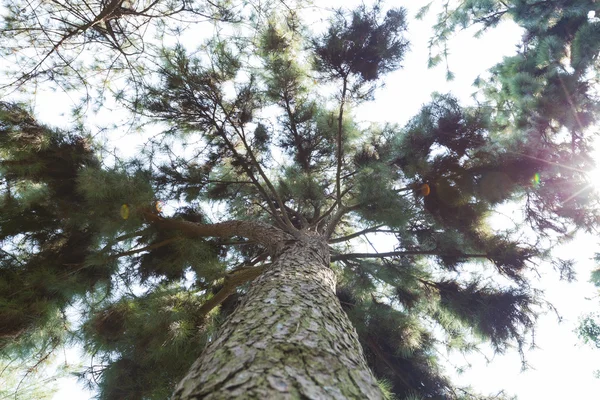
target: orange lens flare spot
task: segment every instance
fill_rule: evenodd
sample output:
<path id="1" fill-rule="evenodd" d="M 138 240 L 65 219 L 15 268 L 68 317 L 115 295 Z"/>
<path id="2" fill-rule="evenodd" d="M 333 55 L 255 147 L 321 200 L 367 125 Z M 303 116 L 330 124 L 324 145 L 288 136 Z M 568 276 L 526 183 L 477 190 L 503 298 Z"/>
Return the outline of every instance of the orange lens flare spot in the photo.
<path id="1" fill-rule="evenodd" d="M 155 208 L 158 213 L 162 212 L 163 210 L 164 203 L 160 201 L 156 201 L 155 204 Z"/>
<path id="2" fill-rule="evenodd" d="M 423 196 L 428 196 L 430 194 L 431 190 L 429 185 L 428 184 L 424 184 L 420 187 L 420 191 Z"/>
<path id="3" fill-rule="evenodd" d="M 125 220 L 129 218 L 129 214 L 130 212 L 129 207 L 127 204 L 123 204 L 120 209 L 120 213 L 121 217 Z"/>

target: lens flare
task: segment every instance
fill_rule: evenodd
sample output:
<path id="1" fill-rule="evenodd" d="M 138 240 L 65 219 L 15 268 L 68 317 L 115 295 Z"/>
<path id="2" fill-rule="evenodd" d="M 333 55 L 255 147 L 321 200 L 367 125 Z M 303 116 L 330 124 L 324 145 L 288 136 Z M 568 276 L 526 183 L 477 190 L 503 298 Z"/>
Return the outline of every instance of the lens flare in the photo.
<path id="1" fill-rule="evenodd" d="M 540 175 L 539 173 L 535 173 L 532 179 L 532 183 L 534 187 L 538 187 L 539 186 L 541 182 Z"/>
<path id="2" fill-rule="evenodd" d="M 120 209 L 120 214 L 123 219 L 126 220 L 128 219 L 129 215 L 130 212 L 129 207 L 127 204 L 123 204 Z"/>

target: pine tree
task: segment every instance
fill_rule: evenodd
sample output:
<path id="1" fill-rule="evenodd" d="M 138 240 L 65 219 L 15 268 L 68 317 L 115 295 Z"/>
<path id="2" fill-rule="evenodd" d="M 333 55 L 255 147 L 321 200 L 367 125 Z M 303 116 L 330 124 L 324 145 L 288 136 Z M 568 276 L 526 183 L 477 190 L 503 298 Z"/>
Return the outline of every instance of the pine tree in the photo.
<path id="1" fill-rule="evenodd" d="M 582 342 L 596 348 L 600 348 L 600 314 L 597 312 L 593 313 L 589 313 L 580 317 L 579 324 L 577 328 L 577 335 Z M 596 288 L 600 288 L 600 268 L 597 268 L 592 271 L 590 282 L 592 282 Z M 595 258 L 596 266 L 600 261 L 600 254 L 596 253 Z M 600 377 L 600 370 L 595 371 L 596 377 Z"/>
<path id="2" fill-rule="evenodd" d="M 553 2 L 555 25 L 543 25 L 548 12 L 526 2 L 470 1 L 440 18 L 436 45 L 462 24 L 493 25 L 497 14 L 515 19 L 527 32 L 527 42 L 519 52 L 493 68 L 489 78 L 480 80 L 482 103 L 464 107 L 451 95 L 436 94 L 405 127 L 382 123 L 366 126 L 353 120 L 352 108 L 371 99 L 385 75 L 400 68 L 407 48 L 405 11 L 376 5 L 335 13 L 326 32 L 311 36 L 295 10 L 274 14 L 251 34 L 224 39 L 218 34 L 194 52 L 181 46 L 162 49 L 154 76 L 143 83 L 143 95 L 121 98 L 136 114 L 165 128 L 136 159 L 100 160 L 101 147 L 80 125 L 69 131 L 49 128 L 35 120 L 22 104 L 0 103 L 0 241 L 0 354 L 4 360 L 31 353 L 48 337 L 54 348 L 74 339 L 93 355 L 92 366 L 80 375 L 97 384 L 102 399 L 177 398 L 391 398 L 485 398 L 450 384 L 435 354 L 441 346 L 467 353 L 482 339 L 501 352 L 516 344 L 522 352 L 543 300 L 529 286 L 526 273 L 547 256 L 554 241 L 567 238 L 574 228 L 592 229 L 598 225 L 598 201 L 584 173 L 592 168 L 589 131 L 599 108 L 591 87 L 598 47 L 584 37 L 596 24 L 561 2 Z M 510 202 L 524 206 L 526 223 L 536 230 L 533 239 L 489 228 L 488 216 L 496 206 Z M 393 238 L 394 250 L 358 252 L 355 239 Z M 70 320 L 64 312 L 74 307 L 81 311 L 81 323 Z"/>
<path id="3" fill-rule="evenodd" d="M 188 26 L 184 21 L 207 22 L 242 22 L 247 15 L 239 12 L 241 4 L 228 0 L 203 1 L 199 0 L 148 1 L 126 0 L 83 0 L 63 2 L 35 0 L 24 3 L 19 0 L 5 0 L 2 5 L 4 14 L 0 28 L 0 55 L 11 60 L 5 67 L 6 81 L 0 81 L 0 87 L 4 90 L 29 90 L 33 86 L 46 82 L 82 97 L 82 107 L 89 107 L 90 101 L 100 108 L 111 92 L 117 98 L 123 94 L 113 90 L 116 82 L 124 79 L 131 90 L 141 89 L 147 73 L 146 64 L 154 58 L 164 36 L 182 35 Z M 253 5 L 256 11 L 252 17 L 257 18 L 266 10 L 281 7 L 283 2 L 272 0 Z M 295 7 L 293 0 L 288 7 Z"/>

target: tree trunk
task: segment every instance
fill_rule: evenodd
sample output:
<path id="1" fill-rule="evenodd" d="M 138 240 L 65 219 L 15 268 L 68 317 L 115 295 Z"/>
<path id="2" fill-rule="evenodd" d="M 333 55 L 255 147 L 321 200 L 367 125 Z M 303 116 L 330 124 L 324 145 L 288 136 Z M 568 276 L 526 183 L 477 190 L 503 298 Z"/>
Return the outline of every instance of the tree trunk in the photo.
<path id="1" fill-rule="evenodd" d="M 175 390 L 173 399 L 233 399 L 237 398 L 276 399 L 383 399 L 382 394 L 366 362 L 355 331 L 340 305 L 335 293 L 336 276 L 329 266 L 329 249 L 324 239 L 302 235 L 302 239 L 287 241 L 283 250 L 270 266 L 254 281 L 241 303 L 224 323 L 214 342 L 208 346 Z"/>

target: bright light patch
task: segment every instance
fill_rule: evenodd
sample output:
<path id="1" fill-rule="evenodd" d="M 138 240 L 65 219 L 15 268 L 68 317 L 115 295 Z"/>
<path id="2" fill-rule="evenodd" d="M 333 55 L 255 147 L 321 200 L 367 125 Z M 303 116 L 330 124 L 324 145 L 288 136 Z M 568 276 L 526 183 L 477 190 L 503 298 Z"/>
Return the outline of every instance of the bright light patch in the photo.
<path id="1" fill-rule="evenodd" d="M 590 182 L 598 189 L 598 187 L 597 182 L 600 181 L 600 143 L 596 143 L 595 145 L 596 149 L 592 152 L 592 159 L 595 160 L 595 168 L 588 172 L 587 173 Z"/>
<path id="2" fill-rule="evenodd" d="M 532 183 L 534 187 L 538 187 L 539 186 L 541 181 L 539 173 L 535 173 L 534 177 L 532 179 Z"/>
<path id="3" fill-rule="evenodd" d="M 156 201 L 155 204 L 155 208 L 157 212 L 161 213 L 163 210 L 164 203 L 160 201 Z"/>
<path id="4" fill-rule="evenodd" d="M 120 209 L 120 214 L 123 219 L 128 219 L 129 215 L 130 212 L 129 207 L 127 204 L 123 204 Z"/>

